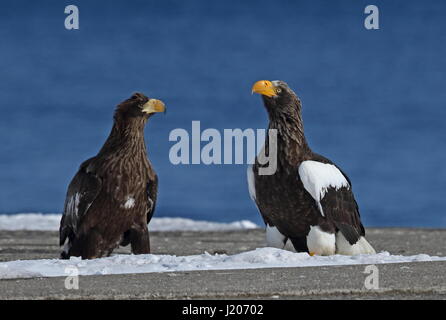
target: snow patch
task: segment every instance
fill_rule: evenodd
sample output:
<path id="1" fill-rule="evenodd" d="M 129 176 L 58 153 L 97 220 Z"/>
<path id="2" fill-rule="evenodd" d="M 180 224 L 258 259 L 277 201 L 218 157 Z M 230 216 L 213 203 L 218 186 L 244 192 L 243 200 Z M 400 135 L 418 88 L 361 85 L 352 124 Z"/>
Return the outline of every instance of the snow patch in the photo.
<path id="1" fill-rule="evenodd" d="M 252 229 L 261 228 L 258 225 L 248 220 L 244 220 L 236 221 L 229 223 L 224 223 L 204 221 L 195 220 L 183 218 L 169 218 L 153 218 L 149 224 L 149 230 L 154 231 L 220 231 L 233 230 L 248 229 Z"/>
<path id="2" fill-rule="evenodd" d="M 183 218 L 174 218 L 164 217 L 162 218 L 152 218 L 149 227 L 149 231 L 222 231 L 229 230 L 250 229 L 261 228 L 253 222 L 246 220 L 237 221 L 229 223 L 224 223 L 201 221 Z M 60 226 L 61 214 L 24 213 L 22 214 L 14 214 L 12 215 L 0 214 L 0 230 L 29 230 L 52 231 L 58 231 Z"/>
<path id="3" fill-rule="evenodd" d="M 391 255 L 387 252 L 369 255 L 345 256 L 341 255 L 325 256 L 310 256 L 306 253 L 298 253 L 267 247 L 232 255 L 212 255 L 206 252 L 200 255 L 182 256 L 148 254 L 144 255 L 116 255 L 105 258 L 86 260 L 74 257 L 69 260 L 50 259 L 44 260 L 20 260 L 0 263 L 0 279 L 67 276 L 67 272 L 77 268 L 79 275 L 96 275 L 162 272 L 190 271 L 199 270 L 221 270 L 290 267 L 322 266 L 396 263 L 426 261 L 446 261 L 446 257 L 429 256 L 424 254 L 409 256 Z"/>

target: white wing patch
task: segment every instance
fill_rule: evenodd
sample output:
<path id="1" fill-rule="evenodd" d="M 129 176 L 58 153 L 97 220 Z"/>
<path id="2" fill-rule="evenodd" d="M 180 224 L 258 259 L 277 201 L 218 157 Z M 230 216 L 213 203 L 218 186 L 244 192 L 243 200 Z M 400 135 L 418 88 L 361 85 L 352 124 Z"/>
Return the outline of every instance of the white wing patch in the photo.
<path id="1" fill-rule="evenodd" d="M 252 165 L 249 165 L 247 169 L 247 177 L 249 193 L 251 198 L 255 203 L 256 200 L 256 195 L 254 174 Z"/>
<path id="2" fill-rule="evenodd" d="M 324 197 L 329 187 L 337 190 L 343 187 L 350 188 L 350 185 L 344 176 L 337 167 L 331 164 L 327 164 L 316 161 L 308 160 L 301 163 L 298 170 L 300 178 L 306 191 L 314 198 L 322 215 L 325 216 L 320 202 Z"/>
<path id="3" fill-rule="evenodd" d="M 135 205 L 135 199 L 132 197 L 128 196 L 126 202 L 124 204 L 124 208 L 126 209 L 130 209 L 134 207 Z"/>
<path id="4" fill-rule="evenodd" d="M 63 252 L 66 254 L 68 254 L 69 251 L 71 247 L 71 245 L 69 241 L 66 243 L 65 244 L 63 248 Z"/>
<path id="5" fill-rule="evenodd" d="M 68 201 L 67 206 L 67 212 L 75 216 L 76 218 L 78 215 L 78 208 L 80 201 L 80 195 L 79 193 L 75 193 Z"/>

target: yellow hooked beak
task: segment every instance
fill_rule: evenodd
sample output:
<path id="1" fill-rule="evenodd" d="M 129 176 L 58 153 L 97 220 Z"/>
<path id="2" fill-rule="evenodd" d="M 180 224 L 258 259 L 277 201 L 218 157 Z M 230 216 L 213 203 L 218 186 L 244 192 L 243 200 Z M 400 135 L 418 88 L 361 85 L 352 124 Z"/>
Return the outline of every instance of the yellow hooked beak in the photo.
<path id="1" fill-rule="evenodd" d="M 265 80 L 260 80 L 255 83 L 252 88 L 252 93 L 256 93 L 270 97 L 276 96 L 277 95 L 276 90 L 274 86 L 271 81 Z"/>
<path id="2" fill-rule="evenodd" d="M 160 100 L 156 99 L 150 99 L 148 102 L 143 105 L 142 111 L 149 114 L 154 113 L 161 112 L 165 112 L 166 110 L 165 104 Z"/>

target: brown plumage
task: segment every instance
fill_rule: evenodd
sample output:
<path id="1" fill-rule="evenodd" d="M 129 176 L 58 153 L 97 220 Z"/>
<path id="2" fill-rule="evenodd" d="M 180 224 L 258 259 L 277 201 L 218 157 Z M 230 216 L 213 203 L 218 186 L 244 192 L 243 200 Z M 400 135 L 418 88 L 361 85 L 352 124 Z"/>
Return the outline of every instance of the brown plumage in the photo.
<path id="1" fill-rule="evenodd" d="M 156 203 L 158 178 L 147 157 L 146 147 L 144 139 L 144 128 L 147 121 L 155 112 L 161 112 L 165 110 L 164 104 L 160 100 L 150 99 L 141 93 L 137 93 L 117 106 L 114 116 L 114 122 L 110 135 L 97 155 L 83 162 L 69 185 L 60 226 L 60 246 L 66 244 L 60 258 L 68 258 L 72 256 L 80 256 L 84 259 L 90 259 L 108 255 L 118 246 L 131 244 L 131 249 L 134 254 L 150 253 L 150 246 L 149 235 L 147 226 L 154 212 Z"/>
<path id="2" fill-rule="evenodd" d="M 261 80 L 254 85 L 253 91 L 262 94 L 263 101 L 269 117 L 269 129 L 277 129 L 277 171 L 271 175 L 259 175 L 259 163 L 258 158 L 252 167 L 248 168 L 248 179 L 251 194 L 267 226 L 268 245 L 284 247 L 289 238 L 296 251 L 324 255 L 339 253 L 346 254 L 375 253 L 364 237 L 365 231 L 360 219 L 359 210 L 352 191 L 351 181 L 343 171 L 327 158 L 313 152 L 310 148 L 305 137 L 301 112 L 301 101 L 284 81 L 269 81 Z M 266 139 L 265 148 L 268 153 L 270 148 L 268 139 Z"/>

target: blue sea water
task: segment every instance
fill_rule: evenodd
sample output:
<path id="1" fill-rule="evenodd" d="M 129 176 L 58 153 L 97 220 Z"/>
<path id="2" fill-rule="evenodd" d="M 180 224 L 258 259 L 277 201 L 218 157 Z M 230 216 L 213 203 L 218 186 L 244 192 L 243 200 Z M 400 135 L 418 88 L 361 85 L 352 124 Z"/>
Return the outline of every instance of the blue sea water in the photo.
<path id="1" fill-rule="evenodd" d="M 114 107 L 133 92 L 140 91 L 165 101 L 168 107 L 167 116 L 155 115 L 146 128 L 147 151 L 160 179 L 157 216 L 177 216 L 223 222 L 245 219 L 261 223 L 257 210 L 247 194 L 246 165 L 172 165 L 169 161 L 169 133 L 176 128 L 190 129 L 192 120 L 201 120 L 201 128 L 266 128 L 267 118 L 259 96 L 251 96 L 250 88 L 259 79 L 286 80 L 301 98 L 307 138 L 313 150 L 332 159 L 350 176 L 365 225 L 371 226 L 407 226 L 446 227 L 446 85 L 446 2 L 413 0 L 372 1 L 380 10 L 380 30 L 364 29 L 364 8 L 371 2 L 362 0 L 316 1 L 128 1 L 20 1 L 4 0 L 0 7 L 0 213 L 37 212 L 61 212 L 67 186 L 82 161 L 96 154 L 109 134 Z M 80 29 L 69 31 L 64 28 L 64 7 L 69 4 L 76 4 L 80 11 Z"/>

